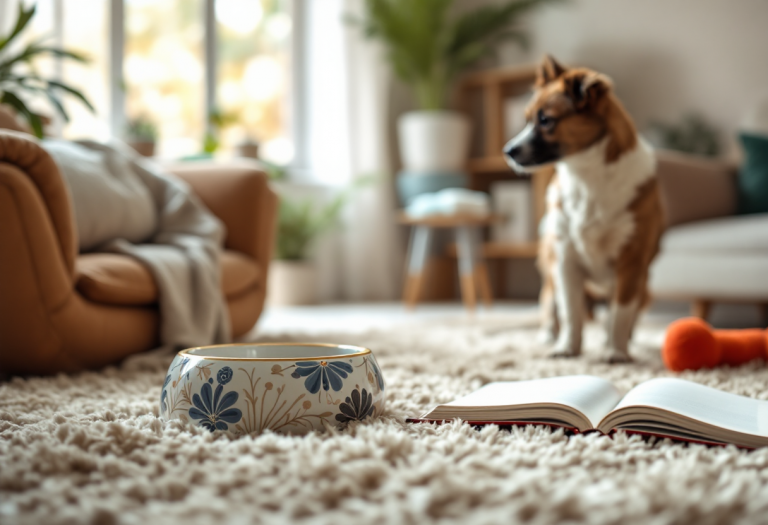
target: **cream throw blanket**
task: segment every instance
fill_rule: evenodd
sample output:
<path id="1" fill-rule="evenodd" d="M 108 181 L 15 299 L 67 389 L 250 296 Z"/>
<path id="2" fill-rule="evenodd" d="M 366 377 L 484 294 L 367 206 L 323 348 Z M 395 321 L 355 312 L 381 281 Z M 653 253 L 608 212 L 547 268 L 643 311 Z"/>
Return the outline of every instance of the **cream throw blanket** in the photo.
<path id="1" fill-rule="evenodd" d="M 164 347 L 185 347 L 230 342 L 228 315 L 220 284 L 220 269 L 219 262 L 225 231 L 220 221 L 210 213 L 184 182 L 164 173 L 160 168 L 121 143 L 102 144 L 88 141 L 76 143 L 47 139 L 43 145 L 57 163 L 70 191 L 81 251 L 115 252 L 135 257 L 149 268 L 159 288 L 159 305 L 162 319 L 161 342 Z"/>

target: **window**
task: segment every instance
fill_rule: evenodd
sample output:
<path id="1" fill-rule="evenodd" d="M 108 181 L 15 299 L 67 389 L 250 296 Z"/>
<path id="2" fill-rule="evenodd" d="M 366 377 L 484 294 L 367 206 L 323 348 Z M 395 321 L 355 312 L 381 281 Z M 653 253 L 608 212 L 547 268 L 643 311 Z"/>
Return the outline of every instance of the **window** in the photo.
<path id="1" fill-rule="evenodd" d="M 109 0 L 64 0 L 61 5 L 62 17 L 60 35 L 60 40 L 64 47 L 87 54 L 91 61 L 87 65 L 66 61 L 61 72 L 65 81 L 78 87 L 95 107 L 96 113 L 91 112 L 79 102 L 68 97 L 63 100 L 71 121 L 62 128 L 61 133 L 65 138 L 72 139 L 83 138 L 102 139 L 110 135 L 109 51 Z M 87 12 L 89 16 L 83 16 L 82 12 Z"/>
<path id="2" fill-rule="evenodd" d="M 144 118 L 154 123 L 158 129 L 160 141 L 159 155 L 174 157 L 199 153 L 206 128 L 204 47 L 205 43 L 204 8 L 202 0 L 124 0 L 124 25 L 125 37 L 123 65 L 126 119 Z"/>
<path id="3" fill-rule="evenodd" d="M 29 36 L 53 35 L 55 44 L 87 54 L 92 61 L 86 65 L 48 60 L 33 65 L 40 73 L 62 78 L 83 91 L 96 108 L 96 116 L 73 99 L 65 102 L 72 121 L 68 124 L 56 123 L 50 131 L 68 138 L 104 138 L 113 133 L 123 138 L 126 119 L 143 118 L 151 120 L 158 130 L 158 154 L 167 158 L 201 154 L 206 143 L 219 145 L 219 151 L 232 152 L 243 142 L 256 141 L 265 155 L 281 163 L 288 163 L 294 154 L 291 133 L 291 0 L 37 0 L 38 9 Z M 17 0 L 0 0 L 0 11 L 15 14 Z M 38 108 L 51 115 L 51 108 L 42 104 Z"/>
<path id="4" fill-rule="evenodd" d="M 217 87 L 216 108 L 222 119 L 221 142 L 225 148 L 230 149 L 245 141 L 256 141 L 260 143 L 267 156 L 281 163 L 292 160 L 292 145 L 287 133 L 289 128 L 290 53 L 291 23 L 287 2 L 278 0 L 216 0 L 215 8 L 217 43 Z"/>

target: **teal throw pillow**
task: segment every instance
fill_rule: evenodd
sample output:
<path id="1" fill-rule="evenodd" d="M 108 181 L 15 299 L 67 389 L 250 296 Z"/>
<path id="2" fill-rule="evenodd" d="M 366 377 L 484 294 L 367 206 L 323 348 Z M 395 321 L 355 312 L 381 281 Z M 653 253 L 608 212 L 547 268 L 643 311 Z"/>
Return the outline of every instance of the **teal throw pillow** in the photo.
<path id="1" fill-rule="evenodd" d="M 739 137 L 745 151 L 745 161 L 739 173 L 738 182 L 739 193 L 738 210 L 739 214 L 768 213 L 768 136 L 748 133 L 740 133 Z"/>

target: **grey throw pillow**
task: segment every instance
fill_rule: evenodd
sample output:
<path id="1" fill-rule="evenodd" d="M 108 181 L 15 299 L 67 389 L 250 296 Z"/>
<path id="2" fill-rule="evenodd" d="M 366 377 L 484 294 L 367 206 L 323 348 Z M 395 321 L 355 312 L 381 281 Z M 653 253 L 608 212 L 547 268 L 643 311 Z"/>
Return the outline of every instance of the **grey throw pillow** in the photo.
<path id="1" fill-rule="evenodd" d="M 100 245 L 115 239 L 124 239 L 133 243 L 139 243 L 150 238 L 156 229 L 157 213 L 152 195 L 131 167 L 128 160 L 115 152 L 105 152 L 89 149 L 76 143 L 60 140 L 46 140 L 41 144 L 51 155 L 61 171 L 69 190 L 76 223 L 80 251 L 96 250 Z"/>

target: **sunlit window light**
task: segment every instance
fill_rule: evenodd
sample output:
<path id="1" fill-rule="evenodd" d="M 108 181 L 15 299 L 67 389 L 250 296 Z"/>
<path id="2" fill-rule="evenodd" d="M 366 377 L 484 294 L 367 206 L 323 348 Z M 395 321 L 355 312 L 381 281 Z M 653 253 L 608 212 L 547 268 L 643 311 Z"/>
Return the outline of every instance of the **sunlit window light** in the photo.
<path id="1" fill-rule="evenodd" d="M 217 0 L 215 7 L 216 20 L 229 29 L 241 34 L 246 34 L 255 30 L 261 21 L 263 16 L 263 8 L 260 0 Z"/>

